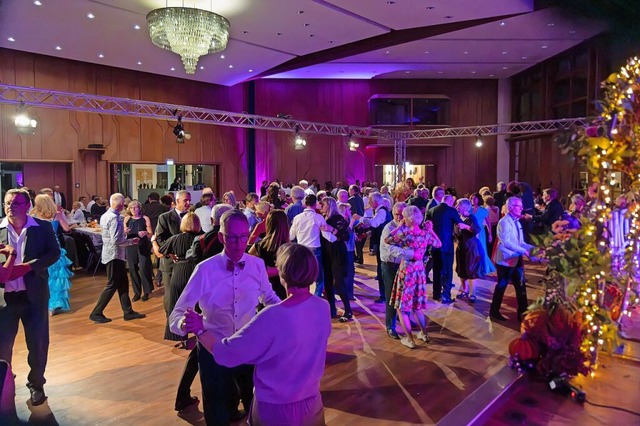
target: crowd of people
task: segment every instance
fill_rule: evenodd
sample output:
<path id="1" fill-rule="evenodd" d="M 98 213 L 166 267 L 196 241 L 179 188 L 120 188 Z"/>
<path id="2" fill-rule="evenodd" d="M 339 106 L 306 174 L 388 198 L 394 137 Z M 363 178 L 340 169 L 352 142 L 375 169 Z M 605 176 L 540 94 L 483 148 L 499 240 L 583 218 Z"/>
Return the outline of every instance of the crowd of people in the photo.
<path id="1" fill-rule="evenodd" d="M 386 335 L 413 350 L 417 341 L 430 342 L 425 312 L 428 297 L 447 305 L 459 301 L 477 302 L 474 281 L 495 273 L 497 280 L 488 317 L 495 321 L 508 319 L 499 312 L 508 283 L 515 285 L 518 321 L 526 310 L 527 300 L 523 260 L 533 249 L 529 235 L 549 229 L 556 220 L 576 218 L 593 201 L 580 194 L 570 194 L 571 205 L 565 210 L 552 187 L 535 195 L 527 183 L 499 183 L 493 193 L 488 186 L 459 198 L 453 187 L 416 185 L 410 177 L 394 190 L 370 182 L 366 187 L 327 183 L 325 191 L 319 189 L 317 181 L 301 181 L 295 186 L 263 182 L 259 193 L 249 192 L 241 202 L 232 191 L 224 193 L 220 204 L 210 188 L 203 188 L 201 199 L 193 206 L 190 193 L 176 184 L 176 191 L 163 196 L 153 191 L 143 203 L 117 193 L 110 195 L 107 208 L 98 197 L 85 205 L 86 197 L 81 197 L 65 212 L 65 198 L 58 188 L 41 190 L 39 195 L 24 189 L 10 190 L 4 198 L 5 217 L 0 224 L 0 253 L 6 260 L 0 267 L 0 282 L 4 283 L 5 306 L 0 308 L 0 358 L 10 362 L 18 321 L 23 321 L 29 356 L 29 386 L 33 405 L 43 404 L 49 317 L 69 310 L 72 269 L 61 234 L 89 219 L 98 217 L 102 234 L 101 260 L 106 269 L 107 282 L 89 317 L 94 323 L 110 323 L 103 311 L 117 291 L 125 322 L 146 317 L 133 309 L 133 302 L 146 302 L 156 287 L 164 287 L 164 307 L 167 319 L 164 338 L 190 351 L 176 394 L 175 409 L 182 412 L 201 401 L 190 393 L 195 376 L 200 373 L 205 418 L 208 424 L 225 424 L 247 414 L 238 409 L 240 400 L 255 424 L 283 424 L 294 418 L 309 424 L 323 424 L 319 385 L 332 318 L 345 323 L 353 320 L 355 267 L 363 264 L 366 240 L 376 261 L 377 303 L 384 303 Z M 283 370 L 300 372 L 295 383 L 280 381 Z M 461 286 L 453 296 L 453 264 Z M 415 338 L 410 328 L 412 314 L 420 330 Z M 342 311 L 336 306 L 336 294 L 340 299 Z M 313 334 L 312 342 L 302 336 Z M 130 300 L 129 281 L 134 291 Z M 106 207 L 94 213 L 94 206 Z M 434 286 L 429 297 L 428 283 Z M 22 308 L 28 301 L 30 312 Z"/>

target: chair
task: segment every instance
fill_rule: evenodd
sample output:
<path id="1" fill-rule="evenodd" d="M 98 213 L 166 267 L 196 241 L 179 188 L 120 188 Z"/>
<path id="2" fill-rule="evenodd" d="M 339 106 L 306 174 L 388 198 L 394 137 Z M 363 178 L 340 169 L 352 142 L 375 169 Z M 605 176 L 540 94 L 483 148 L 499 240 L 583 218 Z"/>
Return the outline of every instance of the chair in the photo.
<path id="1" fill-rule="evenodd" d="M 88 253 L 88 256 L 85 268 L 85 272 L 88 273 L 92 271 L 92 275 L 95 275 L 101 263 L 100 261 L 101 257 L 101 249 L 96 248 L 90 236 L 82 233 L 80 233 L 83 243 L 87 249 Z"/>

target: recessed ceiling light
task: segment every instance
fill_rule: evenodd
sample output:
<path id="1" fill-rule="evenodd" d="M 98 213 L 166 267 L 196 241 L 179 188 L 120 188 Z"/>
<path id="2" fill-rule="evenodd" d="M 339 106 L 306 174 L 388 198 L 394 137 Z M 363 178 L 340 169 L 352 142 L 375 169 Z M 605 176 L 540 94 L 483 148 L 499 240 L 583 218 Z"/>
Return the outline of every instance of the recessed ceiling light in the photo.
<path id="1" fill-rule="evenodd" d="M 304 12 L 304 10 L 301 10 L 297 11 L 297 14 L 303 14 Z"/>
<path id="2" fill-rule="evenodd" d="M 140 30 L 141 29 L 140 25 L 136 24 L 133 28 L 136 30 Z"/>
<path id="3" fill-rule="evenodd" d="M 204 70 L 206 68 L 204 66 L 200 66 L 199 68 L 200 70 Z"/>
<path id="4" fill-rule="evenodd" d="M 386 53 L 384 54 L 389 54 L 392 52 L 388 50 L 384 52 Z"/>
<path id="5" fill-rule="evenodd" d="M 315 37 L 315 35 L 314 34 L 310 34 L 309 37 Z"/>
<path id="6" fill-rule="evenodd" d="M 248 31 L 245 30 L 241 32 L 244 34 L 248 34 Z"/>
<path id="7" fill-rule="evenodd" d="M 310 24 L 306 23 L 304 23 L 303 26 L 306 27 L 310 26 Z"/>
<path id="8" fill-rule="evenodd" d="M 466 55 L 470 52 L 467 51 L 462 52 Z"/>
<path id="9" fill-rule="evenodd" d="M 225 55 L 223 54 L 221 54 L 220 57 L 220 59 L 225 59 Z"/>
<path id="10" fill-rule="evenodd" d="M 405 71 L 405 74 L 409 74 L 412 72 L 410 71 Z"/>
<path id="11" fill-rule="evenodd" d="M 492 74 L 489 74 L 489 77 L 493 77 L 496 75 Z"/>
<path id="12" fill-rule="evenodd" d="M 440 74 L 443 74 L 443 71 L 439 71 L 436 73 Z"/>
<path id="13" fill-rule="evenodd" d="M 251 73 L 253 72 L 253 69 L 249 69 L 248 72 Z"/>
<path id="14" fill-rule="evenodd" d="M 175 67 L 171 67 L 170 69 L 171 71 L 175 71 L 176 70 Z"/>
<path id="15" fill-rule="evenodd" d="M 99 58 L 104 58 L 104 54 L 100 53 L 98 55 Z"/>
<path id="16" fill-rule="evenodd" d="M 433 6 L 427 6 L 426 9 L 428 10 L 432 10 L 436 8 Z"/>
<path id="17" fill-rule="evenodd" d="M 574 34 L 577 32 L 574 30 L 570 30 L 569 32 L 570 34 Z"/>
<path id="18" fill-rule="evenodd" d="M 10 42 L 15 42 L 15 38 L 11 37 L 9 37 L 6 39 Z"/>
<path id="19" fill-rule="evenodd" d="M 475 74 L 478 72 L 474 71 L 471 71 L 471 74 Z"/>
<path id="20" fill-rule="evenodd" d="M 55 50 L 59 50 L 58 51 L 62 50 L 62 47 L 58 45 L 59 46 L 55 46 Z"/>
<path id="21" fill-rule="evenodd" d="M 95 17 L 95 15 L 91 13 L 88 13 L 87 16 L 88 19 L 94 19 Z"/>
<path id="22" fill-rule="evenodd" d="M 234 68 L 233 65 L 229 65 L 230 70 L 231 69 Z"/>
<path id="23" fill-rule="evenodd" d="M 526 56 L 522 56 L 521 60 L 522 58 L 522 60 L 526 60 L 529 58 Z"/>
<path id="24" fill-rule="evenodd" d="M 328 44 L 329 42 L 329 44 L 333 44 L 336 42 L 333 40 L 329 40 Z"/>
<path id="25" fill-rule="evenodd" d="M 276 33 L 277 36 L 281 36 L 283 34 L 279 32 Z"/>
<path id="26" fill-rule="evenodd" d="M 549 23 L 548 22 L 547 27 L 552 27 L 556 24 L 552 23 Z"/>
<path id="27" fill-rule="evenodd" d="M 427 54 L 430 54 L 430 51 L 426 51 L 423 53 Z"/>
<path id="28" fill-rule="evenodd" d="M 542 45 L 541 47 L 542 49 L 546 49 L 549 47 L 546 45 Z"/>
<path id="29" fill-rule="evenodd" d="M 37 6 L 41 6 L 42 4 L 42 2 L 38 0 L 36 0 L 32 3 Z"/>
<path id="30" fill-rule="evenodd" d="M 502 21 L 504 22 L 500 22 L 499 26 L 503 27 L 506 26 L 506 22 Z"/>
<path id="31" fill-rule="evenodd" d="M 502 69 L 504 70 L 506 70 L 510 67 L 506 66 L 503 66 Z"/>
<path id="32" fill-rule="evenodd" d="M 509 52 L 505 51 L 500 52 L 503 54 L 501 55 L 505 55 Z"/>
<path id="33" fill-rule="evenodd" d="M 395 3 L 395 1 L 387 1 L 386 3 L 390 5 L 396 4 Z"/>
<path id="34" fill-rule="evenodd" d="M 451 19 L 454 17 L 450 15 L 446 15 L 448 16 L 444 16 L 444 19 Z"/>
<path id="35" fill-rule="evenodd" d="M 139 61 L 138 60 L 137 65 L 142 65 L 142 63 L 143 62 Z"/>

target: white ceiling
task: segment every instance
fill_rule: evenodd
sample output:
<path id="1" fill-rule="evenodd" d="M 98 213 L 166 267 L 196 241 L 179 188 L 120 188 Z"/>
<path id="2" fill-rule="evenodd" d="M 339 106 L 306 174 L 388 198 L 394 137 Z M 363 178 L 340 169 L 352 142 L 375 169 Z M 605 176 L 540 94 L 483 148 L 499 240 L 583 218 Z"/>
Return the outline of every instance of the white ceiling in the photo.
<path id="1" fill-rule="evenodd" d="M 561 52 L 603 31 L 606 25 L 598 22 L 570 19 L 551 9 L 533 11 L 533 0 L 202 0 L 40 0 L 40 7 L 31 0 L 0 0 L 0 47 L 170 76 L 226 85 L 232 85 L 252 78 L 290 60 L 373 37 L 384 36 L 396 31 L 514 14 L 518 16 L 382 48 L 378 45 L 363 43 L 348 55 L 340 54 L 335 59 L 322 63 L 313 58 L 294 69 L 267 76 L 276 78 L 506 78 Z M 231 23 L 230 41 L 225 52 L 202 57 L 195 75 L 186 74 L 179 56 L 153 45 L 148 35 L 145 16 L 152 9 L 168 6 L 183 6 L 198 7 L 224 15 Z"/>

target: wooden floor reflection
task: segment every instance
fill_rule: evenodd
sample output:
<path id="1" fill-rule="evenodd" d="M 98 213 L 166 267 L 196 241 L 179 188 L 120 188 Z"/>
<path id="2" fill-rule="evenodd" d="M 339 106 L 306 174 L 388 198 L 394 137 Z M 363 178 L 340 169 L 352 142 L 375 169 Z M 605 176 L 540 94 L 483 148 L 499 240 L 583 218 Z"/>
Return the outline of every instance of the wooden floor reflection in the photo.
<path id="1" fill-rule="evenodd" d="M 373 425 L 434 424 L 506 365 L 508 342 L 519 334 L 515 318 L 515 296 L 509 288 L 502 312 L 512 320 L 498 324 L 488 321 L 487 316 L 494 282 L 490 280 L 478 282 L 478 300 L 474 305 L 464 301 L 449 306 L 430 302 L 426 311 L 430 321 L 428 329 L 433 341 L 419 344 L 412 351 L 385 335 L 383 305 L 374 303 L 378 293 L 374 266 L 369 264 L 357 269 L 356 300 L 353 304 L 355 320 L 346 324 L 335 322 L 329 344 L 326 371 L 321 385 L 327 423 L 331 425 Z M 27 402 L 29 393 L 26 387 L 26 353 L 22 331 L 19 335 L 14 352 L 18 414 L 21 420 L 66 425 L 145 425 L 204 424 L 201 411 L 194 410 L 179 418 L 173 410 L 176 388 L 187 353 L 162 340 L 165 318 L 162 302 L 162 290 L 157 290 L 148 302 L 136 301 L 133 308 L 148 315 L 144 320 L 124 322 L 116 297 L 104 313 L 114 322 L 97 326 L 87 319 L 107 277 L 78 274 L 73 280 L 71 311 L 51 318 L 51 344 L 45 389 L 49 399 L 43 406 L 31 407 Z M 200 396 L 200 386 L 197 378 L 191 393 Z M 529 298 L 537 296 L 534 285 L 529 291 Z"/>

